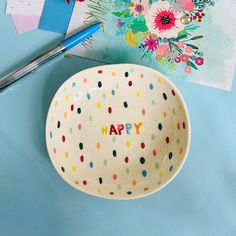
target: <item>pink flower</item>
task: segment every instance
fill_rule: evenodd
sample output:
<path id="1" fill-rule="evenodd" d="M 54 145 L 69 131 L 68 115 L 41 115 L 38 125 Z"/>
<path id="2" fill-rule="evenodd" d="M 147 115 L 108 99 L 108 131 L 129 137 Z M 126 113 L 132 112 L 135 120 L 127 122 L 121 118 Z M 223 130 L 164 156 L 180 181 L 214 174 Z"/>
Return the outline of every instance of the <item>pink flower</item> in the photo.
<path id="1" fill-rule="evenodd" d="M 193 0 L 180 0 L 181 4 L 181 8 L 182 6 L 183 10 L 188 11 L 192 11 L 193 10 L 195 6 L 193 2 L 191 1 Z"/>
<path id="2" fill-rule="evenodd" d="M 177 43 L 177 44 L 179 48 L 183 48 L 184 46 L 184 42 L 180 41 Z"/>
<path id="3" fill-rule="evenodd" d="M 182 62 L 187 62 L 189 58 L 188 55 L 184 54 L 182 54 L 181 59 Z"/>
<path id="4" fill-rule="evenodd" d="M 200 57 L 198 57 L 195 59 L 195 63 L 200 66 L 204 64 L 204 59 Z"/>
<path id="5" fill-rule="evenodd" d="M 158 41 L 152 38 L 153 37 L 150 37 L 146 38 L 144 46 L 148 48 L 148 51 L 155 51 L 156 50 L 158 45 Z"/>
<path id="6" fill-rule="evenodd" d="M 184 69 L 186 73 L 191 73 L 192 70 L 190 66 L 185 66 L 185 68 Z"/>
<path id="7" fill-rule="evenodd" d="M 163 45 L 159 46 L 156 50 L 156 55 L 161 56 L 165 56 L 167 53 L 169 49 L 169 45 Z"/>
<path id="8" fill-rule="evenodd" d="M 148 1 L 146 0 L 133 0 L 132 4 L 131 2 L 130 12 L 134 14 L 134 16 L 138 15 L 139 14 L 143 14 L 143 15 L 147 14 L 147 13 L 149 9 Z"/>
<path id="9" fill-rule="evenodd" d="M 188 53 L 191 53 L 192 52 L 192 48 L 190 47 L 186 47 L 185 51 Z"/>

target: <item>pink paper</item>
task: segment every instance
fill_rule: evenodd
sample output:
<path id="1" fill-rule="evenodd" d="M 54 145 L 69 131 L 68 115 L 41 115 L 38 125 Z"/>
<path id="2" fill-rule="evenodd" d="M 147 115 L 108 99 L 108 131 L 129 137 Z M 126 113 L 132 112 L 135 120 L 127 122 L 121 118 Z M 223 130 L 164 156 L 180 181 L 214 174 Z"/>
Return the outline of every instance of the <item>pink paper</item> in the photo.
<path id="1" fill-rule="evenodd" d="M 40 17 L 38 16 L 28 16 L 16 15 L 12 15 L 12 17 L 17 33 L 24 33 L 38 28 Z"/>

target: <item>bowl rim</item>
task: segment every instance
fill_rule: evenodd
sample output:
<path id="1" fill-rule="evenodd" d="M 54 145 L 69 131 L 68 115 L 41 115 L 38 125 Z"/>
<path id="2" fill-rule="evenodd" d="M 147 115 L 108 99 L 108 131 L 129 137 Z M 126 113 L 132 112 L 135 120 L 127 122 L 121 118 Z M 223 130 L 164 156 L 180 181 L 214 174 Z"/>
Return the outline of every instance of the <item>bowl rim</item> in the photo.
<path id="1" fill-rule="evenodd" d="M 59 176 L 68 184 L 78 191 L 80 191 L 89 195 L 97 197 L 104 199 L 115 200 L 128 200 L 137 199 L 149 196 L 154 193 L 159 191 L 165 187 L 176 178 L 185 163 L 186 160 L 189 153 L 191 141 L 191 127 L 190 118 L 187 106 L 184 99 L 182 94 L 177 87 L 172 81 L 159 71 L 149 67 L 137 64 L 127 63 L 119 63 L 115 64 L 104 64 L 97 66 L 87 68 L 83 70 L 79 71 L 68 78 L 61 84 L 55 93 L 50 103 L 47 114 L 45 126 L 45 136 L 46 144 L 48 155 L 54 168 Z M 138 67 L 155 74 L 161 76 L 174 90 L 178 95 L 184 110 L 186 118 L 187 124 L 187 139 L 185 155 L 183 157 L 177 169 L 174 173 L 165 183 L 149 192 L 144 193 L 137 196 L 117 197 L 114 194 L 112 197 L 106 196 L 101 195 L 84 190 L 76 187 L 75 183 L 67 179 L 66 175 L 62 175 L 58 172 L 53 160 L 50 155 L 49 151 L 49 147 L 47 133 L 49 121 L 49 115 L 54 99 L 59 92 L 60 88 L 64 86 L 68 81 L 73 79 L 73 78 L 78 76 L 78 74 L 86 72 L 86 71 L 100 69 L 106 67 L 111 67 L 113 66 L 121 66 Z"/>

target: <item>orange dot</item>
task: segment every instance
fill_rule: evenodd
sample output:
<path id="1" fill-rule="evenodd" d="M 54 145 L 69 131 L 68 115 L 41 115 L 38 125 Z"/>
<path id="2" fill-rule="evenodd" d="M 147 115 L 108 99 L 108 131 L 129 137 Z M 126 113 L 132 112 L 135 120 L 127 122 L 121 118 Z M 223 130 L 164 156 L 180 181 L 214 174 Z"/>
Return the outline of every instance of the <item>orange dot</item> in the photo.
<path id="1" fill-rule="evenodd" d="M 163 112 L 163 116 L 166 118 L 167 117 L 167 113 L 165 112 Z"/>
<path id="2" fill-rule="evenodd" d="M 64 118 L 67 118 L 67 112 L 64 112 Z"/>
<path id="3" fill-rule="evenodd" d="M 116 72 L 112 72 L 112 76 L 115 76 L 116 74 Z"/>
<path id="4" fill-rule="evenodd" d="M 134 186 L 135 186 L 137 182 L 134 180 L 132 182 L 133 187 Z"/>
<path id="5" fill-rule="evenodd" d="M 69 157 L 69 153 L 67 152 L 64 153 L 64 154 L 67 159 Z"/>
<path id="6" fill-rule="evenodd" d="M 97 149 L 100 149 L 101 145 L 98 141 L 96 145 Z"/>
<path id="7" fill-rule="evenodd" d="M 183 148 L 180 148 L 180 149 L 179 153 L 182 154 L 183 150 Z"/>

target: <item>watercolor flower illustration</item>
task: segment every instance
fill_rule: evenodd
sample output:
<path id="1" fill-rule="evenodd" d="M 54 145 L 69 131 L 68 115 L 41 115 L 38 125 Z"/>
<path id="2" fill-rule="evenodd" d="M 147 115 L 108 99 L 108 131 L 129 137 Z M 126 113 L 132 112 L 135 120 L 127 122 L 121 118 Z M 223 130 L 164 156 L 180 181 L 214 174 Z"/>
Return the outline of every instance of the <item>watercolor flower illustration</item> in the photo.
<path id="1" fill-rule="evenodd" d="M 177 66 L 180 66 L 185 73 L 191 73 L 203 66 L 205 62 L 204 57 L 204 52 L 201 51 L 200 43 L 204 36 L 198 34 L 198 31 L 204 21 L 204 17 L 208 14 L 209 8 L 214 6 L 214 0 L 130 0 L 114 0 L 115 9 L 112 13 L 115 18 L 114 21 L 117 28 L 117 34 L 124 35 L 124 38 L 127 44 L 132 47 L 137 47 L 141 54 L 140 59 L 143 60 L 156 60 L 157 63 L 168 66 L 170 70 L 175 70 Z"/>

